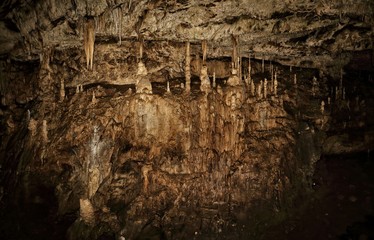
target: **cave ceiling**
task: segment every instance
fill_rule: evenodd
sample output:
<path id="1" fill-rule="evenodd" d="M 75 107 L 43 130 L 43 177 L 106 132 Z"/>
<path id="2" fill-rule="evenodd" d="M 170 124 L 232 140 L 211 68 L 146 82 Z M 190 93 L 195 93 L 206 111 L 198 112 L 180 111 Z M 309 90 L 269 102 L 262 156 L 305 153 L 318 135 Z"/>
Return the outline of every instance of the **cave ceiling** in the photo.
<path id="1" fill-rule="evenodd" d="M 146 0 L 88 0 L 84 1 L 72 0 L 23 1 L 10 0 L 1 2 L 0 9 L 0 56 L 21 60 L 33 60 L 38 59 L 43 50 L 49 47 L 61 50 L 82 48 L 84 19 L 91 17 L 95 18 L 96 45 L 115 44 L 137 41 L 140 37 L 146 41 L 154 41 L 170 43 L 180 43 L 188 41 L 197 45 L 203 40 L 208 40 L 208 58 L 230 57 L 232 49 L 232 36 L 238 36 L 241 57 L 251 55 L 258 59 L 273 60 L 283 64 L 324 69 L 337 65 L 341 67 L 351 60 L 353 51 L 363 53 L 360 59 L 368 59 L 372 55 L 374 22 L 373 13 L 373 1 L 369 0 L 350 1 L 296 0 L 279 1 L 269 0 L 260 1 L 252 0 L 231 0 L 227 1 L 213 0 L 178 0 L 168 1 Z M 372 68 L 372 64 L 369 60 L 362 68 Z"/>

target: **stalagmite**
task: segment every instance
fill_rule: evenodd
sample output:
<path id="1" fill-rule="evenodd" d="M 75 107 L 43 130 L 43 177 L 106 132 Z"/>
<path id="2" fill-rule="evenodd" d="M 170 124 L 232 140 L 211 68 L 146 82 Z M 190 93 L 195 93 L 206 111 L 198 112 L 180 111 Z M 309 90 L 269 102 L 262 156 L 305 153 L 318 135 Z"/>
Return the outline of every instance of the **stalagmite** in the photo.
<path id="1" fill-rule="evenodd" d="M 141 61 L 139 61 L 138 64 L 137 75 L 144 76 L 146 76 L 148 73 L 144 63 Z"/>
<path id="2" fill-rule="evenodd" d="M 83 221 L 88 225 L 93 225 L 95 222 L 95 218 L 94 209 L 89 199 L 80 199 L 80 216 Z"/>
<path id="3" fill-rule="evenodd" d="M 187 93 L 191 92 L 190 91 L 191 76 L 190 63 L 191 59 L 190 58 L 190 42 L 187 42 L 186 44 L 186 48 L 185 71 L 186 90 Z"/>
<path id="4" fill-rule="evenodd" d="M 339 91 L 337 85 L 335 88 L 335 100 L 338 100 L 339 98 Z"/>
<path id="5" fill-rule="evenodd" d="M 31 133 L 31 135 L 33 138 L 36 134 L 37 126 L 38 125 L 36 120 L 32 118 L 31 118 L 28 124 L 28 129 Z"/>
<path id="6" fill-rule="evenodd" d="M 80 88 L 78 84 L 76 87 L 76 93 L 78 94 L 80 92 Z"/>
<path id="7" fill-rule="evenodd" d="M 292 66 L 290 66 L 290 72 L 292 72 Z"/>
<path id="8" fill-rule="evenodd" d="M 46 143 L 48 142 L 48 136 L 47 121 L 45 120 L 43 120 L 42 125 L 42 132 L 43 142 Z"/>
<path id="9" fill-rule="evenodd" d="M 218 94 L 223 95 L 223 91 L 220 85 L 218 85 L 217 88 L 217 93 L 220 93 Z"/>
<path id="10" fill-rule="evenodd" d="M 329 96 L 328 99 L 327 104 L 330 105 L 331 103 L 331 98 Z"/>
<path id="11" fill-rule="evenodd" d="M 83 85 L 81 83 L 79 86 L 79 89 L 80 87 L 79 92 L 83 92 L 84 88 L 83 90 Z"/>
<path id="12" fill-rule="evenodd" d="M 200 78 L 201 82 L 200 89 L 202 92 L 206 92 L 206 93 L 211 91 L 210 81 L 209 78 L 208 73 L 207 66 L 203 65 L 201 69 Z"/>
<path id="13" fill-rule="evenodd" d="M 92 103 L 95 104 L 96 104 L 97 100 L 95 96 L 95 91 L 93 91 L 92 98 Z"/>
<path id="14" fill-rule="evenodd" d="M 88 18 L 85 23 L 84 40 L 84 47 L 86 58 L 87 69 L 93 70 L 93 55 L 94 51 L 95 33 L 95 22 L 93 18 Z"/>
<path id="15" fill-rule="evenodd" d="M 170 85 L 168 80 L 167 82 L 167 93 L 171 93 L 170 89 Z"/>
<path id="16" fill-rule="evenodd" d="M 314 75 L 312 82 L 312 95 L 315 96 L 317 91 L 317 86 L 318 88 L 317 84 L 318 85 L 317 79 Z"/>
<path id="17" fill-rule="evenodd" d="M 255 84 L 253 80 L 252 79 L 250 87 L 251 91 L 251 95 L 254 96 L 255 96 Z"/>
<path id="18" fill-rule="evenodd" d="M 325 103 L 322 99 L 320 108 L 322 115 L 324 112 Z"/>
<path id="19" fill-rule="evenodd" d="M 183 83 L 180 83 L 180 88 L 182 89 L 186 88 L 185 87 Z"/>
<path id="20" fill-rule="evenodd" d="M 267 98 L 267 80 L 265 77 L 264 84 L 264 98 Z"/>
<path id="21" fill-rule="evenodd" d="M 261 80 L 258 86 L 257 90 L 257 94 L 259 99 L 262 99 L 263 93 L 262 95 L 262 91 L 263 81 Z"/>
<path id="22" fill-rule="evenodd" d="M 345 93 L 345 88 L 343 88 L 342 93 L 342 99 L 345 100 L 345 95 L 346 91 Z"/>
<path id="23" fill-rule="evenodd" d="M 274 80 L 274 95 L 277 96 L 277 92 L 278 82 L 276 78 Z"/>
<path id="24" fill-rule="evenodd" d="M 64 79 L 62 78 L 60 82 L 60 101 L 63 101 L 65 98 L 65 88 Z"/>
<path id="25" fill-rule="evenodd" d="M 294 81 L 293 82 L 296 87 L 297 85 L 297 76 L 298 75 L 294 74 Z"/>

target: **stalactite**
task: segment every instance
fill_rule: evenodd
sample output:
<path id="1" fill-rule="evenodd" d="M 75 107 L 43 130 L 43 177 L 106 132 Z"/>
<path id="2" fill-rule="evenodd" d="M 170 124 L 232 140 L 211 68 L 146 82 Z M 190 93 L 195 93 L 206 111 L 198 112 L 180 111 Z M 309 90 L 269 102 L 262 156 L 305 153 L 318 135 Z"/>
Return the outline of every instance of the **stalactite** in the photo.
<path id="1" fill-rule="evenodd" d="M 237 40 L 237 36 L 233 35 L 232 34 L 232 38 L 233 48 L 232 57 L 233 69 L 236 69 L 236 71 L 238 67 L 237 64 L 237 59 L 238 55 L 237 50 L 238 41 Z"/>
<path id="2" fill-rule="evenodd" d="M 186 88 L 186 92 L 188 93 L 190 92 L 191 74 L 190 61 L 191 63 L 190 52 L 190 42 L 186 42 L 186 47 L 185 68 L 185 74 Z"/>
<path id="3" fill-rule="evenodd" d="M 207 40 L 203 40 L 202 43 L 203 60 L 203 65 L 206 65 L 207 48 Z"/>
<path id="4" fill-rule="evenodd" d="M 264 54 L 262 57 L 262 73 L 264 73 L 265 66 L 263 65 L 265 65 L 264 62 Z"/>
<path id="5" fill-rule="evenodd" d="M 212 85 L 213 83 L 213 88 L 217 87 L 216 86 L 216 74 L 217 73 L 213 72 L 213 81 Z"/>
<path id="6" fill-rule="evenodd" d="M 123 16 L 122 7 L 120 6 L 117 8 L 113 9 L 112 13 L 115 25 L 115 33 L 118 34 L 118 44 L 121 45 L 122 39 L 121 40 L 122 34 L 122 20 Z"/>
<path id="7" fill-rule="evenodd" d="M 84 48 L 86 56 L 86 59 L 87 69 L 93 70 L 93 56 L 94 52 L 95 32 L 95 22 L 93 18 L 88 18 L 85 23 L 84 38 Z"/>
<path id="8" fill-rule="evenodd" d="M 237 61 L 238 63 L 238 76 L 241 82 L 242 80 L 242 64 L 240 55 L 240 51 L 239 54 L 239 56 Z"/>
<path id="9" fill-rule="evenodd" d="M 251 57 L 249 53 L 248 60 L 248 77 L 250 83 L 251 81 Z"/>
<path id="10" fill-rule="evenodd" d="M 138 57 L 139 61 L 141 61 L 143 57 L 143 40 L 140 36 L 138 44 L 139 51 L 139 53 Z"/>

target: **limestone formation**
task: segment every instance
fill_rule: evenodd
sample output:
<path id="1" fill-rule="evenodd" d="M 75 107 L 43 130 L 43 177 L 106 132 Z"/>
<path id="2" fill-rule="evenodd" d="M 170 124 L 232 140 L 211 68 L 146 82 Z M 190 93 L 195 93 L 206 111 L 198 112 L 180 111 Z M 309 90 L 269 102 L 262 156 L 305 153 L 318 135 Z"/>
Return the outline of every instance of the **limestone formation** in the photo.
<path id="1" fill-rule="evenodd" d="M 314 75 L 312 82 L 312 95 L 315 96 L 318 90 L 318 82 L 316 77 Z"/>
<path id="2" fill-rule="evenodd" d="M 278 86 L 278 82 L 276 77 L 274 80 L 274 87 L 273 91 L 275 96 L 277 96 L 277 94 L 278 88 L 277 90 Z"/>
<path id="3" fill-rule="evenodd" d="M 137 75 L 142 76 L 146 76 L 148 73 L 147 68 L 146 70 L 145 64 L 141 61 L 138 62 Z"/>
<path id="4" fill-rule="evenodd" d="M 48 133 L 47 120 L 43 120 L 42 123 L 42 138 L 44 143 L 47 143 L 48 141 Z"/>
<path id="5" fill-rule="evenodd" d="M 208 70 L 207 66 L 204 66 L 204 64 L 201 68 L 200 79 L 201 83 L 200 88 L 201 91 L 207 93 L 211 91 L 210 79 L 209 78 L 208 74 Z"/>
<path id="6" fill-rule="evenodd" d="M 342 159 L 351 153 L 364 158 L 373 145 L 373 106 L 372 71 L 373 1 L 309 1 L 299 0 L 277 1 L 214 1 L 147 1 L 69 0 L 27 1 L 7 0 L 0 3 L 0 212 L 1 218 L 0 230 L 2 239 L 45 239 L 54 238 L 81 239 L 275 239 L 302 239 L 304 235 L 320 239 L 326 231 L 312 231 L 320 226 L 318 221 L 308 225 L 308 214 L 299 214 L 297 222 L 293 213 L 311 212 L 324 198 L 312 203 L 309 198 L 320 190 L 311 181 L 321 181 L 325 188 L 332 186 L 329 181 L 341 177 L 333 175 L 335 170 L 344 175 L 356 172 L 328 166 L 329 172 L 323 174 L 325 159 Z M 354 216 L 349 214 L 343 219 L 334 219 L 337 205 L 329 205 L 329 216 L 325 216 L 326 211 L 314 211 L 315 217 L 346 227 L 345 219 L 356 219 L 366 208 L 373 193 L 360 192 Z M 332 237 L 352 234 L 328 229 Z M 367 179 L 360 182 L 356 190 L 362 189 Z M 349 161 L 335 161 L 342 165 Z M 343 210 L 346 202 L 340 201 Z"/>
<path id="7" fill-rule="evenodd" d="M 92 94 L 92 98 L 91 102 L 94 104 L 98 103 L 97 102 L 96 96 L 95 95 L 95 91 L 93 91 Z"/>
<path id="8" fill-rule="evenodd" d="M 83 198 L 79 199 L 80 209 L 80 217 L 87 225 L 91 225 L 95 224 L 95 213 L 92 204 L 89 199 L 81 199 Z"/>
<path id="9" fill-rule="evenodd" d="M 64 79 L 62 78 L 60 82 L 60 101 L 63 101 L 65 98 L 65 88 Z"/>
<path id="10" fill-rule="evenodd" d="M 185 65 L 185 74 L 186 88 L 186 92 L 189 93 L 190 91 L 191 78 L 190 65 L 191 60 L 190 57 L 190 42 L 187 42 L 186 44 L 186 48 Z"/>
<path id="11" fill-rule="evenodd" d="M 253 96 L 255 96 L 255 84 L 253 80 L 252 79 L 250 87 L 252 97 Z"/>
<path id="12" fill-rule="evenodd" d="M 168 80 L 167 82 L 167 93 L 171 94 L 169 93 L 171 93 L 170 89 L 170 85 Z"/>
<path id="13" fill-rule="evenodd" d="M 28 129 L 31 133 L 31 136 L 34 137 L 36 135 L 37 131 L 37 121 L 35 119 L 31 118 L 28 124 Z"/>
<path id="14" fill-rule="evenodd" d="M 148 73 L 146 68 L 143 62 L 139 60 L 138 65 L 137 76 L 136 89 L 136 93 L 141 93 L 152 94 L 152 86 L 147 76 Z"/>
<path id="15" fill-rule="evenodd" d="M 240 79 L 237 75 L 237 73 L 236 69 L 233 69 L 232 72 L 232 74 L 227 81 L 227 84 L 230 86 L 238 86 L 242 84 Z"/>
<path id="16" fill-rule="evenodd" d="M 266 78 L 265 77 L 264 84 L 264 98 L 267 98 L 267 85 L 268 83 Z"/>
<path id="17" fill-rule="evenodd" d="M 262 99 L 262 84 L 263 84 L 261 79 L 261 82 L 258 84 L 257 89 L 257 97 L 258 99 Z"/>
<path id="18" fill-rule="evenodd" d="M 214 71 L 213 74 L 213 83 L 212 84 L 213 88 L 216 88 L 216 75 Z"/>
<path id="19" fill-rule="evenodd" d="M 92 70 L 93 66 L 94 45 L 95 41 L 95 22 L 93 18 L 89 18 L 85 21 L 84 34 L 84 49 L 86 57 L 86 61 L 87 69 L 88 69 Z"/>

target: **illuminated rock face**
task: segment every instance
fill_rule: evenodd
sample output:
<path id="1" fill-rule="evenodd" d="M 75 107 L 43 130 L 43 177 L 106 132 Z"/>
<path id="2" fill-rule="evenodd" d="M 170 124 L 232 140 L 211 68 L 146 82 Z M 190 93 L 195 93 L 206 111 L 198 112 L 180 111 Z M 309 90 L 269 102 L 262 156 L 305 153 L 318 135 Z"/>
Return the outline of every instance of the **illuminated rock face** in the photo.
<path id="1" fill-rule="evenodd" d="M 170 239 L 239 239 L 256 228 L 256 216 L 265 209 L 272 215 L 285 213 L 299 193 L 309 189 L 315 165 L 322 153 L 333 154 L 366 150 L 374 141 L 370 130 L 362 140 L 350 146 L 343 145 L 351 139 L 339 133 L 344 129 L 363 129 L 372 124 L 372 101 L 364 99 L 374 95 L 365 87 L 356 87 L 355 75 L 342 83 L 343 67 L 350 62 L 351 69 L 359 69 L 358 62 L 372 72 L 372 5 L 363 0 L 339 5 L 334 3 L 312 4 L 308 1 L 265 2 L 209 1 L 173 1 L 167 4 L 161 1 L 95 1 L 95 5 L 84 1 L 52 1 L 21 5 L 15 2 L 14 9 L 0 6 L 0 36 L 13 41 L 0 41 L 0 110 L 1 129 L 0 168 L 1 183 L 0 200 L 8 203 L 42 202 L 34 189 L 37 184 L 51 188 L 55 203 L 53 210 L 57 218 L 76 216 L 68 225 L 67 236 L 73 239 L 96 239 L 106 232 L 130 239 L 145 237 L 155 229 Z M 89 32 L 95 40 L 82 46 L 87 16 L 92 26 Z M 364 73 L 365 81 L 371 83 L 373 75 Z M 231 39 L 235 39 L 235 55 L 233 51 Z M 84 51 L 91 44 L 87 59 Z M 92 55 L 96 61 L 92 69 Z"/>

